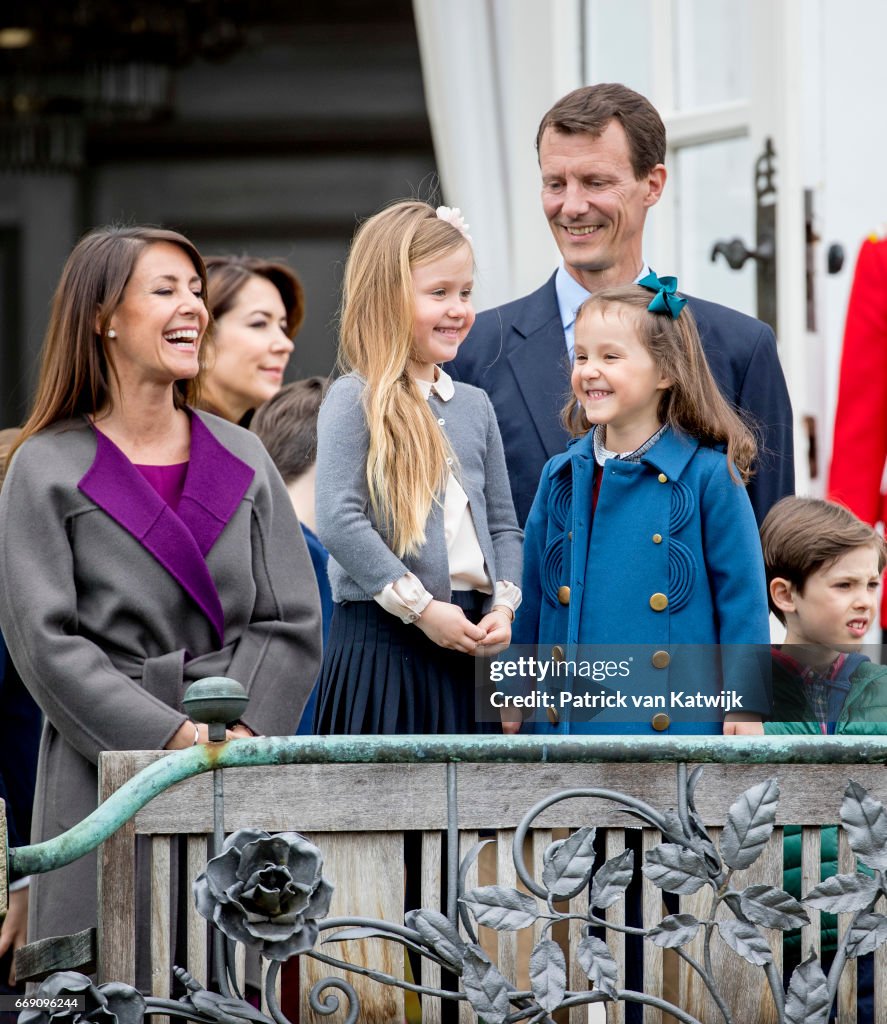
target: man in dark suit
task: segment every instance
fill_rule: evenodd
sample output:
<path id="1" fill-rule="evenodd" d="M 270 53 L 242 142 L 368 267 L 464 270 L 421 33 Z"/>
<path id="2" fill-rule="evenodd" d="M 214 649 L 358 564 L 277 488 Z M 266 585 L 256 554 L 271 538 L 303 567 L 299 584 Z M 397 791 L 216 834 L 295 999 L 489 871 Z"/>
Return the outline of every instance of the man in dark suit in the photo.
<path id="1" fill-rule="evenodd" d="M 525 523 L 545 460 L 564 450 L 568 437 L 559 415 L 570 393 L 569 377 L 576 309 L 589 294 L 606 287 L 632 283 L 648 271 L 641 248 L 647 211 L 660 199 L 665 183 L 665 128 L 655 108 L 644 97 L 620 84 L 603 84 L 576 89 L 562 99 L 543 117 L 536 140 L 542 179 L 542 205 L 564 263 L 540 289 L 511 303 L 480 313 L 450 370 L 454 377 L 486 389 L 494 405 L 502 435 L 519 524 Z M 776 500 L 794 491 L 791 406 L 770 326 L 723 306 L 689 297 L 712 372 L 725 396 L 749 418 L 759 433 L 760 454 L 749 494 L 759 523 Z"/>

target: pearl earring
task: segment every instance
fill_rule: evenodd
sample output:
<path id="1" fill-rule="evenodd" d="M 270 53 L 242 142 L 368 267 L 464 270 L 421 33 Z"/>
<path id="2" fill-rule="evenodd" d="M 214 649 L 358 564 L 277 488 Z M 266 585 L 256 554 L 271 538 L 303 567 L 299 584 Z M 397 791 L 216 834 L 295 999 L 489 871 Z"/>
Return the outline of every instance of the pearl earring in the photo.
<path id="1" fill-rule="evenodd" d="M 108 330 L 107 335 L 108 339 L 116 339 L 117 335 L 115 330 L 113 328 Z"/>

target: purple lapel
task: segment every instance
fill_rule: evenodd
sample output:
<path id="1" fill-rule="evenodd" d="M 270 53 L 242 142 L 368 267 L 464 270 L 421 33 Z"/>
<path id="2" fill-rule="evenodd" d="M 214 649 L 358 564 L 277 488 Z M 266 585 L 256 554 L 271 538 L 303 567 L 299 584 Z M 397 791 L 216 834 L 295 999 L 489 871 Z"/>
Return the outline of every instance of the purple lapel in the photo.
<path id="1" fill-rule="evenodd" d="M 211 549 L 240 504 L 254 477 L 254 470 L 223 446 L 195 412 L 191 412 L 191 442 L 189 467 L 182 496 L 179 503 L 178 515 L 187 525 L 204 557 Z"/>
<path id="2" fill-rule="evenodd" d="M 78 488 L 141 543 L 192 598 L 213 626 L 220 644 L 224 642 L 224 614 L 216 587 L 205 561 L 206 555 L 235 511 L 253 476 L 252 470 L 220 445 L 196 415 L 191 415 L 192 438 L 188 472 L 178 514 L 174 513 L 115 444 L 94 427 L 97 447 L 93 464 L 80 481 Z"/>

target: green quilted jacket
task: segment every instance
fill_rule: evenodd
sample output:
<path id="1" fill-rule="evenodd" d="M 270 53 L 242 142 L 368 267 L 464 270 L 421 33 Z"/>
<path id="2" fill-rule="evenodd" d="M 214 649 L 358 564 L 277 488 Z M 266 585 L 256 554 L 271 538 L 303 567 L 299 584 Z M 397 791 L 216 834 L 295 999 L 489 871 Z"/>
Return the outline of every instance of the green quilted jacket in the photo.
<path id="1" fill-rule="evenodd" d="M 835 733 L 847 735 L 871 735 L 887 733 L 887 666 L 877 665 L 866 659 L 852 672 L 849 690 L 834 729 Z M 778 663 L 773 661 L 773 720 L 765 723 L 765 733 L 769 735 L 790 734 L 795 735 L 820 734 L 820 728 L 809 704 L 803 686 Z M 784 888 L 796 898 L 801 897 L 801 831 L 799 826 L 787 826 L 784 831 Z M 837 827 L 829 826 L 821 830 L 821 880 L 837 873 Z M 821 918 L 822 954 L 835 951 L 837 943 L 837 920 L 834 915 L 822 913 Z M 784 951 L 786 966 L 800 962 L 800 930 L 785 933 Z"/>

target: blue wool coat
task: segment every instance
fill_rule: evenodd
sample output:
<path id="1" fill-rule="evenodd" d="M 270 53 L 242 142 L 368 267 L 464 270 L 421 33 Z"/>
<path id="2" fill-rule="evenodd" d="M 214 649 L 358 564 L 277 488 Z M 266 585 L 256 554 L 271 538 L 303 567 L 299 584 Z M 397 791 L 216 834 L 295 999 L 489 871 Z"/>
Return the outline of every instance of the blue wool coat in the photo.
<path id="1" fill-rule="evenodd" d="M 706 689 L 718 693 L 722 685 L 743 697 L 742 710 L 764 713 L 770 708 L 767 687 L 769 629 L 763 561 L 754 514 L 744 487 L 731 477 L 726 455 L 670 428 L 638 464 L 609 459 L 604 468 L 593 526 L 591 500 L 594 472 L 592 433 L 570 444 L 566 452 L 547 461 L 526 526 L 522 606 L 517 613 L 512 642 L 537 646 L 540 659 L 571 660 L 593 657 L 631 664 L 618 678 L 605 681 L 608 687 L 665 701 L 649 710 L 613 708 L 583 722 L 566 707 L 542 727 L 560 732 L 648 732 L 676 727 L 652 718 L 657 710 L 665 710 L 670 720 L 687 719 L 683 731 L 720 732 L 721 711 L 686 714 L 672 706 L 671 690 Z M 578 677 L 572 684 L 574 692 L 600 688 Z M 674 645 L 756 645 L 704 649 Z"/>
<path id="2" fill-rule="evenodd" d="M 569 363 L 555 285 L 555 274 L 539 290 L 512 302 L 480 313 L 453 363 L 444 366 L 453 378 L 483 388 L 490 396 L 500 427 L 518 524 L 525 523 L 545 461 L 563 451 L 569 439 L 559 417 L 567 397 L 571 395 Z M 759 459 L 748 492 L 759 523 L 779 498 L 794 493 L 792 410 L 772 330 L 764 323 L 717 304 L 686 295 L 695 318 L 706 359 L 724 397 L 760 430 Z"/>

